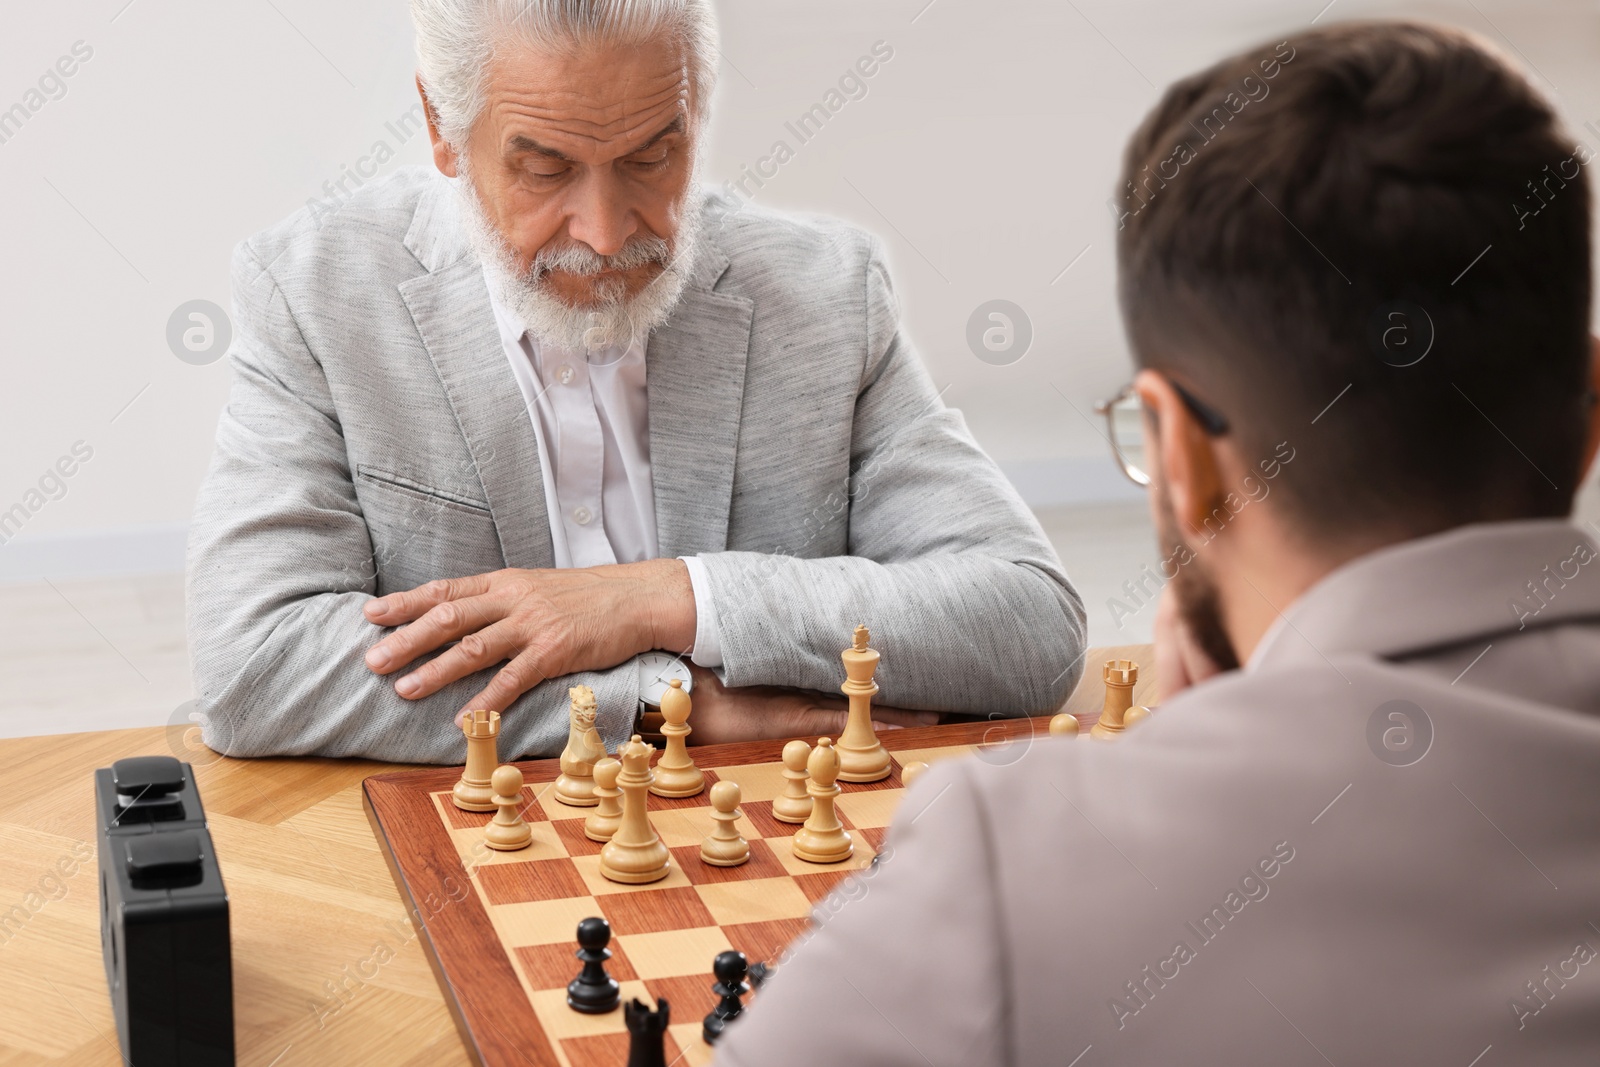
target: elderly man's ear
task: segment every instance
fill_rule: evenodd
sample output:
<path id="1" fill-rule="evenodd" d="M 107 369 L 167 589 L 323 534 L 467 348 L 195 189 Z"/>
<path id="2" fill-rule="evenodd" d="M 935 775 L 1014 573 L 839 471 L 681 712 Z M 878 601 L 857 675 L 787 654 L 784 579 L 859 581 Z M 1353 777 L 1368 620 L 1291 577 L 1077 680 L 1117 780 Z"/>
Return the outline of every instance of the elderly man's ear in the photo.
<path id="1" fill-rule="evenodd" d="M 451 177 L 457 177 L 456 152 L 440 134 L 438 124 L 438 115 L 429 98 L 419 75 L 415 81 L 426 119 L 436 168 L 445 175 Z"/>

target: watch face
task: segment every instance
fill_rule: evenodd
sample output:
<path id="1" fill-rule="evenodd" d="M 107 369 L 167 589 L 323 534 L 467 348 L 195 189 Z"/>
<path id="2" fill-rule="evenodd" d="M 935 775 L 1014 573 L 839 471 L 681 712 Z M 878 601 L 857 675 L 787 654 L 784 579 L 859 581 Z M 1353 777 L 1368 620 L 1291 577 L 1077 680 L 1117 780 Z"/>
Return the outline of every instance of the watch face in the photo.
<path id="1" fill-rule="evenodd" d="M 640 696 L 643 701 L 658 706 L 672 678 L 681 679 L 683 691 L 688 692 L 692 690 L 692 677 L 688 662 L 683 658 L 664 651 L 652 651 L 641 654 L 638 658 L 640 677 Z"/>

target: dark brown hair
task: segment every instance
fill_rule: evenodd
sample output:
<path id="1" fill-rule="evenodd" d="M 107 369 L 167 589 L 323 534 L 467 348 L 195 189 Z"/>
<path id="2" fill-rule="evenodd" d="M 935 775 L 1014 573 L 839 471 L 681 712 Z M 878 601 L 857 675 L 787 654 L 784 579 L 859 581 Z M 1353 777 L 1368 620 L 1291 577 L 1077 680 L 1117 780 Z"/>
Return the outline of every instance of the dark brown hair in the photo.
<path id="1" fill-rule="evenodd" d="M 1269 457 L 1280 440 L 1297 449 L 1292 472 L 1279 483 L 1288 515 L 1314 540 L 1335 540 L 1358 527 L 1416 535 L 1472 521 L 1566 515 L 1577 487 L 1589 405 L 1590 197 L 1585 170 L 1594 153 L 1564 133 L 1550 105 L 1508 62 L 1465 32 L 1411 23 L 1349 23 L 1258 46 L 1173 85 L 1127 147 L 1116 216 L 1121 300 L 1137 362 L 1169 374 L 1229 420 L 1246 463 Z"/>

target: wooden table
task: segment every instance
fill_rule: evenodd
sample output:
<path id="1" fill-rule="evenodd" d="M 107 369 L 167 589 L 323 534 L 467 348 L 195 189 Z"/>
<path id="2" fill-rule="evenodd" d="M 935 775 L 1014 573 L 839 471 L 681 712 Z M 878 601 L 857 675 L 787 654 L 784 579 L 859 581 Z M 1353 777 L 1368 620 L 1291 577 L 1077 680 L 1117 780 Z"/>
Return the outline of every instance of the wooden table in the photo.
<path id="1" fill-rule="evenodd" d="M 470 1062 L 363 811 L 359 784 L 365 778 L 400 766 L 359 760 L 219 758 L 160 727 L 0 741 L 0 998 L 0 1064 L 119 1065 L 120 1057 L 101 957 L 91 771 L 128 756 L 177 754 L 194 764 L 230 899 L 237 1062 L 264 1067 L 370 1063 L 446 1067 Z M 1132 657 L 1145 668 L 1134 698 L 1150 700 L 1153 658 L 1149 645 L 1091 649 L 1083 681 L 1064 706 L 1090 723 L 1103 697 L 1098 665 L 1115 656 Z"/>

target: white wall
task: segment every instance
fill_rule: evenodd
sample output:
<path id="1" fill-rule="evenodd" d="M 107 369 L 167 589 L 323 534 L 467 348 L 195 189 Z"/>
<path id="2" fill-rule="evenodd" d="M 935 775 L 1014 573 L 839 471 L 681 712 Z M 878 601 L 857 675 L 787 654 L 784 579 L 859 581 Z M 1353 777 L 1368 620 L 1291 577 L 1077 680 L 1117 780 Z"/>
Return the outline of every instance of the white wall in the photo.
<path id="1" fill-rule="evenodd" d="M 1600 12 L 1593 1 L 1414 3 L 1308 2 L 1056 0 L 722 0 L 724 55 L 709 162 L 712 179 L 735 178 L 785 138 L 797 153 L 755 196 L 760 203 L 832 213 L 867 225 L 887 240 L 910 329 L 948 400 L 963 409 L 978 436 L 1036 502 L 1113 498 L 1123 490 L 1083 412 L 1129 376 L 1113 298 L 1112 222 L 1106 207 L 1122 142 L 1167 82 L 1249 42 L 1339 17 L 1407 14 L 1458 22 L 1496 39 L 1547 78 L 1575 129 L 1600 117 Z M 102 1 L 14 6 L 0 41 L 0 113 L 19 101 L 78 42 L 93 54 L 0 145 L 0 219 L 4 219 L 0 511 L 24 499 L 42 475 L 81 440 L 94 454 L 0 551 L 0 578 L 82 574 L 181 564 L 181 538 L 227 389 L 226 361 L 196 367 L 176 359 L 165 338 L 172 311 L 194 298 L 228 307 L 227 268 L 233 244 L 315 198 L 381 143 L 395 156 L 380 172 L 427 159 L 423 134 L 404 140 L 390 128 L 414 107 L 409 21 L 402 0 Z M 1026 358 L 999 368 L 976 360 L 963 336 L 973 308 L 996 297 L 1022 305 L 1036 333 Z M 784 129 L 880 39 L 895 55 L 814 139 L 802 146 Z"/>

